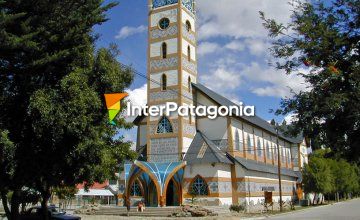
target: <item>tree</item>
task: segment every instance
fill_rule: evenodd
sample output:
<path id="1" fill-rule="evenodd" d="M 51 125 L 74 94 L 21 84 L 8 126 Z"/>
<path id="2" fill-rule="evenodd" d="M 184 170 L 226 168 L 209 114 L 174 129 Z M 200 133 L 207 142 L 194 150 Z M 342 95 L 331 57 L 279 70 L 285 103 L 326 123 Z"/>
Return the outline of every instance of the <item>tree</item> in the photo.
<path id="1" fill-rule="evenodd" d="M 302 76 L 308 85 L 308 90 L 294 93 L 293 97 L 282 99 L 281 108 L 275 113 L 282 114 L 296 113 L 298 120 L 294 124 L 294 133 L 304 132 L 305 136 L 317 141 L 319 146 L 329 146 L 335 154 L 360 164 L 360 137 L 360 65 L 359 47 L 360 38 L 359 31 L 360 25 L 359 18 L 360 0 L 334 0 L 325 4 L 324 1 L 305 1 L 295 0 L 290 3 L 293 7 L 293 12 L 290 23 L 286 24 L 279 23 L 272 19 L 266 18 L 264 13 L 260 12 L 265 28 L 269 31 L 269 35 L 273 40 L 271 51 L 276 61 L 276 69 L 285 70 L 287 74 L 298 74 Z"/>
<path id="2" fill-rule="evenodd" d="M 130 158 L 133 154 L 130 149 L 131 143 L 123 141 L 122 137 L 114 138 L 119 129 L 127 129 L 132 126 L 119 117 L 116 126 L 108 125 L 107 112 L 103 97 L 104 93 L 123 92 L 132 82 L 133 74 L 131 69 L 122 68 L 116 59 L 117 51 L 102 48 L 96 51 L 94 43 L 97 37 L 92 32 L 93 27 L 106 21 L 105 12 L 114 6 L 114 3 L 104 5 L 102 0 L 86 1 L 54 1 L 40 0 L 35 2 L 23 0 L 15 1 L 0 0 L 0 106 L 0 129 L 1 133 L 0 146 L 0 187 L 3 203 L 8 204 L 4 195 L 11 191 L 11 209 L 5 208 L 8 219 L 18 219 L 19 206 L 23 201 L 22 192 L 25 187 L 41 192 L 41 202 L 44 212 L 44 219 L 48 218 L 47 213 L 47 203 L 53 187 L 70 186 L 85 182 L 88 187 L 95 181 L 101 182 L 115 173 L 118 164 L 125 158 Z"/>
<path id="3" fill-rule="evenodd" d="M 304 191 L 307 193 L 315 193 L 314 200 L 317 194 L 327 194 L 333 192 L 334 178 L 332 174 L 331 170 L 327 163 L 327 160 L 319 157 L 315 156 L 311 157 L 308 164 L 305 164 L 304 168 L 302 172 L 303 177 Z M 315 202 L 315 200 L 314 202 L 313 200 L 313 205 Z"/>

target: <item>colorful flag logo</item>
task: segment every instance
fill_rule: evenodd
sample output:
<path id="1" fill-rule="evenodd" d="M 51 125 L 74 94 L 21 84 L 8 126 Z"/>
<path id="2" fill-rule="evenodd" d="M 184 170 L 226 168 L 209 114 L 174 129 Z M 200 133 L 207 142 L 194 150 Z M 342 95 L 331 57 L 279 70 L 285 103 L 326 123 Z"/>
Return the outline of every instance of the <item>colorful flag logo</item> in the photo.
<path id="1" fill-rule="evenodd" d="M 126 93 L 116 93 L 112 94 L 105 94 L 105 100 L 108 111 L 110 124 L 115 125 L 117 124 L 114 121 L 115 117 L 119 114 L 121 108 L 121 104 L 120 101 L 124 98 L 128 96 L 128 94 Z"/>

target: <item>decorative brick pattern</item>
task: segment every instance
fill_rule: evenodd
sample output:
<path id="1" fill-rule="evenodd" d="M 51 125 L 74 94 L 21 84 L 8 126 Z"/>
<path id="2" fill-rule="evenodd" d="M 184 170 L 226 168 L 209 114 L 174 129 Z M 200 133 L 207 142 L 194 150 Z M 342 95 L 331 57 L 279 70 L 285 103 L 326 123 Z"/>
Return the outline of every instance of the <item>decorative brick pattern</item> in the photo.
<path id="1" fill-rule="evenodd" d="M 159 139 L 151 139 L 150 142 L 151 148 L 150 146 L 151 151 L 149 156 L 150 162 L 161 162 L 159 163 L 166 162 L 175 162 L 179 161 L 178 148 L 178 138 L 161 138 Z"/>
<path id="2" fill-rule="evenodd" d="M 191 125 L 187 123 L 184 123 L 183 128 L 183 134 L 188 135 L 194 135 L 196 134 L 196 130 L 195 126 Z"/>
<path id="3" fill-rule="evenodd" d="M 197 74 L 197 65 L 188 61 L 187 58 L 183 57 L 182 60 L 182 64 L 184 68 L 189 70 L 194 73 Z"/>
<path id="4" fill-rule="evenodd" d="M 183 32 L 183 36 L 192 43 L 194 44 L 196 43 L 196 39 L 195 35 L 191 32 L 189 32 L 186 30 L 186 26 L 187 25 L 183 24 L 183 27 L 182 27 L 184 31 Z"/>
<path id="5" fill-rule="evenodd" d="M 237 191 L 240 192 L 260 192 L 265 191 L 264 188 L 273 188 L 277 193 L 279 190 L 278 183 L 264 183 L 246 182 L 237 182 Z M 289 184 L 283 184 L 282 187 L 282 191 L 285 193 L 292 193 L 293 191 L 293 186 Z"/>
<path id="6" fill-rule="evenodd" d="M 178 29 L 177 26 L 173 26 L 169 27 L 169 28 L 165 30 L 157 29 L 151 31 L 150 34 L 150 38 L 153 39 L 165 38 L 166 37 L 176 35 L 178 33 Z"/>
<path id="7" fill-rule="evenodd" d="M 168 91 L 152 92 L 150 94 L 150 102 L 157 101 L 168 100 L 173 99 L 177 99 L 178 97 L 177 90 L 166 90 Z"/>
<path id="8" fill-rule="evenodd" d="M 150 69 L 151 71 L 155 71 L 160 69 L 165 68 L 177 67 L 178 63 L 178 59 L 177 57 L 173 57 L 171 58 L 159 60 L 154 60 L 150 61 Z"/>

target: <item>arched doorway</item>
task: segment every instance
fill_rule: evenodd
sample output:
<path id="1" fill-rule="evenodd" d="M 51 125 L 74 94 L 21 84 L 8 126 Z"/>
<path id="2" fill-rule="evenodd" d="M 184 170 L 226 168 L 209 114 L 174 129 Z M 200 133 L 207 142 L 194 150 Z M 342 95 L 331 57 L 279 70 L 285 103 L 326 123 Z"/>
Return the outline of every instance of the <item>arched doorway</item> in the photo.
<path id="1" fill-rule="evenodd" d="M 158 196 L 157 192 L 156 187 L 153 181 L 149 181 L 151 182 L 149 183 L 147 192 L 148 196 L 147 195 L 146 202 L 147 206 L 154 207 L 158 207 Z"/>
<path id="2" fill-rule="evenodd" d="M 166 206 L 179 206 L 180 204 L 180 188 L 178 184 L 178 183 L 175 182 L 174 179 L 171 179 L 168 184 L 166 191 Z"/>

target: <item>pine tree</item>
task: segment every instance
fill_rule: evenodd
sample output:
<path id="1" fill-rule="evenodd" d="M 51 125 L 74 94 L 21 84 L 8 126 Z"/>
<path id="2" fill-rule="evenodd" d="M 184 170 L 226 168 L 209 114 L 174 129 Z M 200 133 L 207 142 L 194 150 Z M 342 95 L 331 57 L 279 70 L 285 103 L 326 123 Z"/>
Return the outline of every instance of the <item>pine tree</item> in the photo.
<path id="1" fill-rule="evenodd" d="M 94 50 L 97 36 L 92 33 L 93 27 L 106 21 L 105 12 L 116 5 L 113 3 L 104 5 L 102 0 L 84 1 L 63 0 L 59 1 L 40 0 L 36 1 L 19 0 L 15 1 L 0 0 L 0 129 L 1 133 L 0 148 L 0 189 L 3 202 L 7 193 L 11 192 L 10 208 L 6 209 L 7 219 L 18 219 L 18 210 L 23 198 L 21 194 L 23 187 L 31 188 L 41 193 L 41 200 L 44 212 L 44 218 L 48 218 L 46 207 L 52 188 L 62 186 L 71 186 L 85 182 L 89 186 L 95 181 L 102 181 L 114 174 L 119 163 L 125 158 L 130 158 L 133 154 L 130 150 L 130 143 L 113 137 L 119 129 L 127 129 L 132 126 L 119 118 L 115 127 L 108 124 L 103 94 L 113 92 L 123 92 L 131 83 L 133 79 L 132 69 L 122 68 L 116 59 L 117 54 L 115 50 L 104 49 Z"/>

